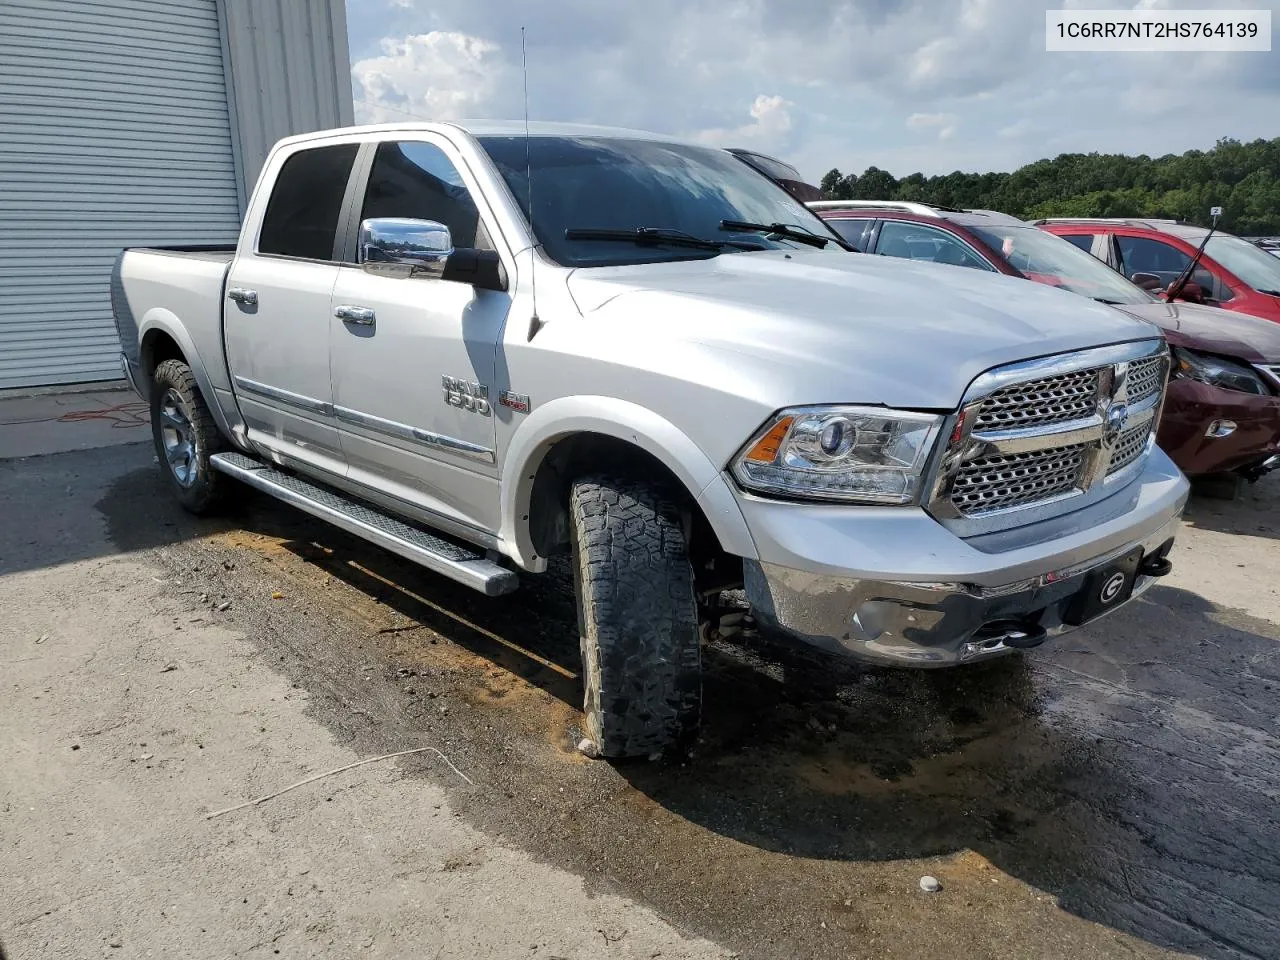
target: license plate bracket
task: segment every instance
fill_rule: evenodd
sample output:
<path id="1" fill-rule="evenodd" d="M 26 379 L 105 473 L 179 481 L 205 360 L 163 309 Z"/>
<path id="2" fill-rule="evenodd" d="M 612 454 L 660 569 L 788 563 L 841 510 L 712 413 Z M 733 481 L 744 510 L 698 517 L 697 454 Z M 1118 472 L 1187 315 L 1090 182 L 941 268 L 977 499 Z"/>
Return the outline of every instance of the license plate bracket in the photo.
<path id="1" fill-rule="evenodd" d="M 1143 555 L 1143 548 L 1137 548 L 1124 556 L 1109 562 L 1088 573 L 1081 588 L 1069 602 L 1063 614 L 1063 623 L 1077 627 L 1123 604 L 1132 594 Z"/>

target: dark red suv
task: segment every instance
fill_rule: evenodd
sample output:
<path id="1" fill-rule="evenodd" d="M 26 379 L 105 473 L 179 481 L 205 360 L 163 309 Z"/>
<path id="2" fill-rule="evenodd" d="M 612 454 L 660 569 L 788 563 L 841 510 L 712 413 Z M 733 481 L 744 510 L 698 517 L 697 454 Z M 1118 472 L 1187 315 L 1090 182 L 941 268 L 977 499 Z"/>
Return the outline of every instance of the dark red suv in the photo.
<path id="1" fill-rule="evenodd" d="M 1015 218 L 991 211 L 959 211 L 915 203 L 875 203 L 868 201 L 822 201 L 808 205 L 861 252 L 998 272 L 1047 284 L 1101 301 L 1161 327 L 1173 353 L 1173 371 L 1158 437 L 1159 444 L 1188 476 L 1237 473 L 1254 478 L 1280 464 L 1280 326 L 1260 319 L 1181 301 L 1170 303 L 1155 298 L 1074 245 Z"/>
<path id="2" fill-rule="evenodd" d="M 1183 272 L 1208 232 L 1206 228 L 1174 221 L 1133 219 L 1058 219 L 1037 220 L 1034 224 L 1071 242 L 1141 285 L 1162 291 Z M 1232 235 L 1216 231 L 1208 242 L 1191 280 L 1203 291 L 1203 303 L 1280 322 L 1280 261 L 1254 244 Z"/>

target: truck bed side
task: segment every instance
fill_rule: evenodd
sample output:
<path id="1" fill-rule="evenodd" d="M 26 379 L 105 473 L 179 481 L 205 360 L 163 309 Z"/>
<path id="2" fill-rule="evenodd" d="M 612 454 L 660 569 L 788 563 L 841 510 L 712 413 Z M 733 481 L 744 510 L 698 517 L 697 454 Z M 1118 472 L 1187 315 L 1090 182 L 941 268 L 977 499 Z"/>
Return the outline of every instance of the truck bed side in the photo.
<path id="1" fill-rule="evenodd" d="M 236 418 L 223 344 L 222 327 L 223 296 L 226 278 L 235 253 L 233 246 L 201 247 L 133 248 L 122 251 L 112 275 L 112 307 L 121 344 L 126 375 L 142 397 L 148 396 L 152 370 L 160 360 L 180 356 L 190 365 L 211 409 L 229 436 Z"/>

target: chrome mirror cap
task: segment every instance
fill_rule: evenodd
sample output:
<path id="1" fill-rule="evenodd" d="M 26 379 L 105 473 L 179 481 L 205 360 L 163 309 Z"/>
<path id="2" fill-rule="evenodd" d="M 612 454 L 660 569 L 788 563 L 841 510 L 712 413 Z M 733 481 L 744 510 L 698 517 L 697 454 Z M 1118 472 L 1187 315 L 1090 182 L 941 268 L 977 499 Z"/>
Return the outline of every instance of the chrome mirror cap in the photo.
<path id="1" fill-rule="evenodd" d="M 442 276 L 449 258 L 455 253 L 449 227 L 436 221 L 401 218 L 374 218 L 362 221 L 359 232 L 358 261 L 367 272 L 379 275 L 400 278 L 421 277 L 438 279 Z"/>

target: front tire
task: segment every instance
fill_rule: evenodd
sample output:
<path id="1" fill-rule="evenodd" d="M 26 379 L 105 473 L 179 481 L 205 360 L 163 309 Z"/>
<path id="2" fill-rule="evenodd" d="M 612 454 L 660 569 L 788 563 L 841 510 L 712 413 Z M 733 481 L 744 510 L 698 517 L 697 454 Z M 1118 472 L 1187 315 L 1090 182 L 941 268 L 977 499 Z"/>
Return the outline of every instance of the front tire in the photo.
<path id="1" fill-rule="evenodd" d="M 174 496 L 185 509 L 197 515 L 211 513 L 224 498 L 230 482 L 228 477 L 214 470 L 209 458 L 227 446 L 200 392 L 193 373 L 187 364 L 178 360 L 165 360 L 155 368 L 150 395 L 150 410 L 154 444 L 161 472 Z"/>
<path id="2" fill-rule="evenodd" d="M 673 499 L 649 483 L 601 477 L 576 481 L 571 492 L 571 534 L 585 694 L 586 733 L 599 755 L 609 757 L 650 756 L 689 737 L 699 725 L 701 705 L 701 661 L 694 577 L 679 511 Z"/>

